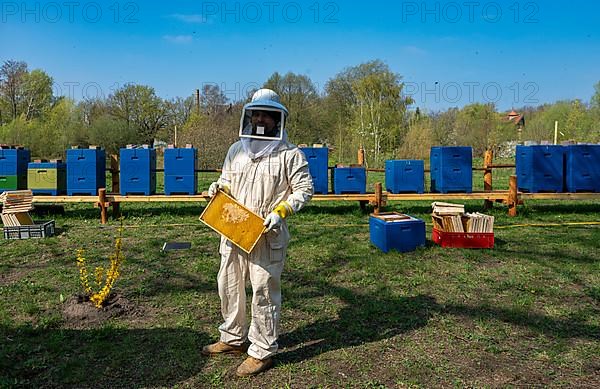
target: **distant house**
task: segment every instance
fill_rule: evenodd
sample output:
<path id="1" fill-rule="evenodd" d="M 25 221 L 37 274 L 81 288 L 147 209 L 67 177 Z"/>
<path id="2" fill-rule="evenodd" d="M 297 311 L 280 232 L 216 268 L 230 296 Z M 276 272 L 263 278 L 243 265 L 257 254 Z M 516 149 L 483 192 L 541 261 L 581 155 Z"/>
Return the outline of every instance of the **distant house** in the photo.
<path id="1" fill-rule="evenodd" d="M 513 122 L 518 129 L 523 129 L 525 126 L 525 121 L 524 114 L 517 113 L 517 112 L 513 110 L 507 115 L 506 120 L 512 122 Z"/>
<path id="2" fill-rule="evenodd" d="M 517 113 L 514 109 L 511 112 L 507 114 L 506 118 L 505 118 L 507 122 L 512 122 L 515 126 L 517 131 L 518 141 L 520 142 L 522 138 L 522 132 L 525 126 L 525 121 L 524 114 Z"/>

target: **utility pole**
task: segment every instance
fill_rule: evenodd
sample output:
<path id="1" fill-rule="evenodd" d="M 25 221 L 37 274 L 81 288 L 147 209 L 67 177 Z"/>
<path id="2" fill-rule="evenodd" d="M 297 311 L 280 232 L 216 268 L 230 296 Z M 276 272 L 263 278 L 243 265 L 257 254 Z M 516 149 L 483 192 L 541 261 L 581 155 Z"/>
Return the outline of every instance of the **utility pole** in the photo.
<path id="1" fill-rule="evenodd" d="M 200 114 L 200 89 L 196 89 L 196 111 L 199 116 Z"/>

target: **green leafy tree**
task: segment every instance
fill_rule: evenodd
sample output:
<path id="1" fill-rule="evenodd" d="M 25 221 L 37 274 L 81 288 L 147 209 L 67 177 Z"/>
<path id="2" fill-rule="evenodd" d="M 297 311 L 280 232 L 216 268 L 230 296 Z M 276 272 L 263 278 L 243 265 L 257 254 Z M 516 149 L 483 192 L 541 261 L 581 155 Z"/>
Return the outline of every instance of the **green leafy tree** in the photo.
<path id="1" fill-rule="evenodd" d="M 37 69 L 23 75 L 22 82 L 22 91 L 20 112 L 28 120 L 40 117 L 49 112 L 52 106 L 53 97 L 53 93 L 52 89 L 53 79 L 42 70 Z"/>
<path id="2" fill-rule="evenodd" d="M 429 157 L 430 147 L 435 144 L 434 120 L 430 117 L 426 116 L 418 116 L 413 114 L 409 121 L 408 130 L 405 136 L 404 141 L 394 154 L 393 157 L 400 159 L 422 159 L 427 160 Z"/>
<path id="3" fill-rule="evenodd" d="M 108 105 L 110 114 L 125 121 L 128 129 L 133 129 L 137 134 L 136 140 L 141 143 L 152 144 L 158 132 L 166 126 L 168 122 L 168 110 L 162 99 L 157 96 L 153 88 L 148 86 L 142 85 L 128 84 L 118 90 L 108 98 Z"/>
<path id="4" fill-rule="evenodd" d="M 360 144 L 360 140 L 354 139 L 350 130 L 354 117 L 354 108 L 357 104 L 357 100 L 353 89 L 353 83 L 360 79 L 369 75 L 384 72 L 389 69 L 381 60 L 376 60 L 346 68 L 328 81 L 325 86 L 325 90 L 326 94 L 324 104 L 326 111 L 324 118 L 328 127 L 335 133 L 334 137 L 336 146 L 336 155 L 338 162 L 353 161 L 355 160 L 356 151 Z"/>
<path id="5" fill-rule="evenodd" d="M 571 108 L 571 102 L 567 101 L 560 101 L 553 104 L 545 104 L 532 113 L 523 131 L 523 140 L 544 141 L 552 141 L 554 136 L 555 121 L 559 121 L 559 130 L 563 135 L 559 134 L 559 140 L 564 140 L 566 135 L 562 130 L 562 126 L 565 124 Z"/>
<path id="6" fill-rule="evenodd" d="M 136 143 L 138 135 L 134 127 L 128 126 L 125 120 L 106 113 L 95 118 L 87 130 L 87 137 L 88 143 L 101 146 L 105 149 L 107 154 L 118 154 L 120 148 L 128 144 Z"/>
<path id="7" fill-rule="evenodd" d="M 329 135 L 323 125 L 322 115 L 320 111 L 320 104 L 321 100 L 316 87 L 309 77 L 305 75 L 296 74 L 289 72 L 283 76 L 276 72 L 265 82 L 264 87 L 274 90 L 280 95 L 282 103 L 287 107 L 290 112 L 290 116 L 287 121 L 286 126 L 289 132 L 290 139 L 297 143 L 306 143 L 311 144 L 316 142 L 323 143 L 327 141 Z"/>
<path id="8" fill-rule="evenodd" d="M 346 69 L 327 82 L 326 89 L 326 106 L 330 111 L 329 122 L 336 127 L 336 140 L 339 138 L 340 160 L 344 160 L 344 154 L 351 157 L 355 154 L 357 147 L 364 146 L 367 151 L 367 160 L 377 166 L 382 164 L 384 156 L 391 153 L 402 141 L 407 129 L 406 114 L 406 107 L 414 102 L 409 98 L 402 95 L 403 84 L 400 75 L 392 72 L 386 64 L 379 60 L 375 60 Z"/>
<path id="9" fill-rule="evenodd" d="M 599 82 L 594 85 L 594 94 L 591 99 L 591 109 L 595 109 L 600 111 L 600 82 Z"/>
<path id="10" fill-rule="evenodd" d="M 189 143 L 197 147 L 200 156 L 199 161 L 199 167 L 203 169 L 210 169 L 221 168 L 228 149 L 235 142 L 239 139 L 239 114 L 242 105 L 238 104 L 232 107 L 233 109 L 216 116 L 209 116 L 201 113 L 200 115 L 193 113 L 183 127 L 181 133 L 181 138 L 183 143 Z"/>
<path id="11" fill-rule="evenodd" d="M 581 141 L 583 142 L 588 129 L 587 116 L 587 109 L 579 99 L 572 101 L 562 131 L 565 137 L 570 140 Z"/>
<path id="12" fill-rule="evenodd" d="M 0 122 L 7 122 L 23 115 L 25 120 L 30 120 L 41 116 L 50 110 L 53 101 L 52 90 L 53 79 L 42 70 L 37 69 L 30 72 L 25 62 L 9 60 L 4 62 L 0 70 Z"/>
<path id="13" fill-rule="evenodd" d="M 433 113 L 430 116 L 432 120 L 433 142 L 430 146 L 445 146 L 456 145 L 456 122 L 459 110 L 458 108 L 451 108 L 446 111 Z"/>
<path id="14" fill-rule="evenodd" d="M 0 126 L 0 143 L 15 144 L 27 146 L 32 139 L 32 133 L 35 128 L 35 124 L 30 121 L 25 120 L 22 116 L 17 118 L 4 125 Z"/>
<path id="15" fill-rule="evenodd" d="M 466 106 L 458 112 L 455 127 L 456 141 L 457 145 L 468 145 L 472 146 L 474 155 L 481 157 L 486 149 L 493 148 L 498 141 L 494 134 L 500 123 L 500 118 L 495 109 L 494 104 L 486 104 L 476 103 Z"/>

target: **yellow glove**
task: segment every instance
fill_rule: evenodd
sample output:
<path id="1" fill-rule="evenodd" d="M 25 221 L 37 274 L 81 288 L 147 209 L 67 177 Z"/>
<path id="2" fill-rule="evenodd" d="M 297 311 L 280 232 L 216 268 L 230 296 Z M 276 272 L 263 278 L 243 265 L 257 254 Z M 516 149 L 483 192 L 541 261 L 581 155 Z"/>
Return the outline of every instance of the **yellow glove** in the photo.
<path id="1" fill-rule="evenodd" d="M 293 214 L 293 210 L 291 206 L 288 202 L 284 201 L 283 201 L 272 211 L 281 217 L 283 219 L 292 214 Z"/>

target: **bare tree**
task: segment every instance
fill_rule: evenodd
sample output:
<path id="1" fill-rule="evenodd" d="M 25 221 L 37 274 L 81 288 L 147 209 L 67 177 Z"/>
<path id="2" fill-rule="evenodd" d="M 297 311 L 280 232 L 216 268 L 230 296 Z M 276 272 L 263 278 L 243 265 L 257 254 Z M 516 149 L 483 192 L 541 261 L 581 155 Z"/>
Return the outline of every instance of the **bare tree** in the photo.
<path id="1" fill-rule="evenodd" d="M 20 61 L 9 60 L 4 62 L 0 70 L 0 98 L 6 101 L 9 108 L 11 119 L 16 119 L 19 114 L 19 106 L 20 106 L 23 93 L 23 81 L 28 72 L 27 63 Z"/>

